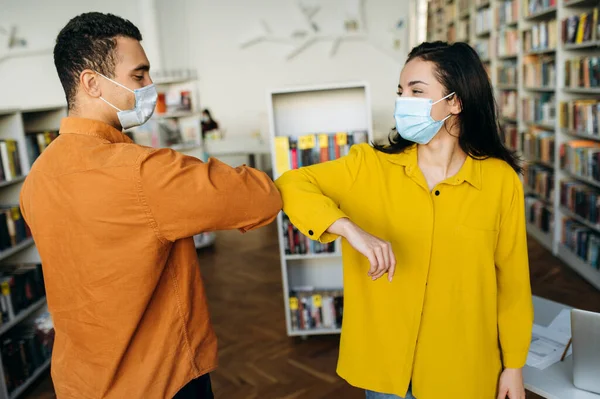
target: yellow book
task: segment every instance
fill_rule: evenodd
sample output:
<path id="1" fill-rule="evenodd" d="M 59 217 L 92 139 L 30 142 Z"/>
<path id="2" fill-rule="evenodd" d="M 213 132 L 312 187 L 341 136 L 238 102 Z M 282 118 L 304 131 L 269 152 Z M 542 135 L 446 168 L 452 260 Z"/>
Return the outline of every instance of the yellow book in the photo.
<path id="1" fill-rule="evenodd" d="M 585 27 L 587 18 L 587 14 L 583 12 L 580 16 L 580 17 L 576 39 L 576 43 L 581 43 L 583 42 Z"/>

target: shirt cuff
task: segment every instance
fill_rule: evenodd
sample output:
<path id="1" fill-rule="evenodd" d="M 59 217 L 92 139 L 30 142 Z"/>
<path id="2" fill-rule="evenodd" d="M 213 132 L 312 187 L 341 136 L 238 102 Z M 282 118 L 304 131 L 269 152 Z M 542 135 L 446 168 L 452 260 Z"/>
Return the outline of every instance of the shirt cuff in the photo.
<path id="1" fill-rule="evenodd" d="M 301 232 L 312 240 L 318 241 L 325 244 L 335 241 L 339 236 L 325 231 L 336 221 L 342 218 L 347 218 L 346 214 L 338 208 L 330 208 L 322 214 L 315 216 L 311 225 L 300 228 Z"/>
<path id="2" fill-rule="evenodd" d="M 504 368 L 512 368 L 517 369 L 521 368 L 525 366 L 528 354 L 528 350 L 525 351 L 503 352 L 503 362 Z"/>

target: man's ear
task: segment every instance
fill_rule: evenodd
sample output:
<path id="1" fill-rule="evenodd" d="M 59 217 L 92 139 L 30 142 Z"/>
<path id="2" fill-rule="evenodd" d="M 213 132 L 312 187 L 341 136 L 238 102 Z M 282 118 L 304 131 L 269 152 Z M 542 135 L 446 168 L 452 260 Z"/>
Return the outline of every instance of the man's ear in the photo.
<path id="1" fill-rule="evenodd" d="M 86 92 L 88 96 L 99 98 L 102 94 L 99 83 L 99 75 L 91 70 L 90 69 L 86 69 L 80 73 L 80 89 Z"/>
<path id="2" fill-rule="evenodd" d="M 456 94 L 453 94 L 451 98 L 449 98 L 450 112 L 455 115 L 461 114 L 462 110 L 462 104 L 460 100 L 457 96 Z"/>

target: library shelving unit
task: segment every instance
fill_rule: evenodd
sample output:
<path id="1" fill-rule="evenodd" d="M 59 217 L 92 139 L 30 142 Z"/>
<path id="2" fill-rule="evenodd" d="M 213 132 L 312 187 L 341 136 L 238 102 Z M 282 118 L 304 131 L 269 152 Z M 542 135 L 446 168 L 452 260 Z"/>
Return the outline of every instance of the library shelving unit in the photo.
<path id="1" fill-rule="evenodd" d="M 489 67 L 490 77 L 496 91 L 500 121 L 504 129 L 506 144 L 518 151 L 524 160 L 525 172 L 523 177 L 529 234 L 581 275 L 592 285 L 600 290 L 600 273 L 598 269 L 600 248 L 600 83 L 600 1 L 596 0 L 462 0 L 432 0 L 429 7 L 429 23 L 438 25 L 428 26 L 429 40 L 467 41 L 478 51 L 482 59 Z M 460 24 L 464 20 L 470 20 L 470 27 L 464 28 L 468 35 L 451 36 L 446 27 Z M 457 7 L 454 22 L 444 21 L 437 17 L 441 8 Z M 482 41 L 489 38 L 489 50 Z"/>
<path id="2" fill-rule="evenodd" d="M 3 177 L 0 183 L 0 203 L 3 209 L 19 206 L 19 194 L 24 180 L 36 158 L 58 134 L 61 119 L 67 114 L 66 106 L 50 106 L 32 109 L 18 110 L 0 110 L 0 140 L 7 143 L 15 143 L 17 148 L 18 156 L 9 155 L 2 149 L 0 153 L 2 160 Z M 17 234 L 14 245 L 0 252 L 0 270 L 22 264 L 40 264 L 40 257 L 32 238 Z M 7 321 L 0 325 L 0 339 L 4 340 L 4 336 L 17 326 L 33 318 L 47 310 L 46 299 L 42 297 Z M 10 399 L 19 397 L 50 365 L 50 360 L 46 361 L 31 374 L 24 382 L 9 393 L 4 376 L 4 358 L 0 364 L 0 399 Z"/>
<path id="3" fill-rule="evenodd" d="M 363 82 L 345 83 L 286 88 L 267 91 L 267 96 L 272 154 L 273 175 L 275 179 L 287 170 L 314 162 L 306 161 L 306 152 L 320 151 L 321 157 L 316 162 L 337 158 L 346 152 L 354 139 L 355 143 L 373 140 L 369 85 Z M 336 321 L 333 313 L 341 317 L 340 306 L 343 288 L 343 277 L 341 247 L 340 239 L 331 246 L 324 247 L 300 234 L 289 222 L 282 211 L 277 218 L 287 335 L 305 337 L 312 335 L 340 334 L 340 320 Z M 301 322 L 313 318 L 308 313 L 310 307 L 322 309 L 322 323 Z M 294 318 L 291 311 L 298 312 L 298 306 L 303 313 Z M 305 308 L 307 300 L 311 305 Z M 355 139 L 359 134 L 362 140 Z"/>

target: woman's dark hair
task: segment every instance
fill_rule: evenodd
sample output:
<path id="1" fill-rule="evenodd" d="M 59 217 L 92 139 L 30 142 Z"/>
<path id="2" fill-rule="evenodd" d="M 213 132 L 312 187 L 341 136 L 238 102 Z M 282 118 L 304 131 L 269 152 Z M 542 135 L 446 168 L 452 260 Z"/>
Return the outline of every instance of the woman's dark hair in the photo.
<path id="1" fill-rule="evenodd" d="M 407 63 L 414 59 L 432 62 L 435 66 L 435 73 L 438 80 L 444 87 L 444 96 L 454 92 L 462 107 L 461 113 L 457 115 L 460 128 L 459 145 L 467 155 L 477 159 L 496 158 L 506 161 L 518 174 L 522 172 L 518 156 L 504 145 L 503 140 L 504 135 L 497 118 L 497 108 L 492 87 L 484 67 L 478 55 L 468 44 L 459 42 L 453 44 L 437 41 L 423 43 L 412 49 L 408 56 Z M 382 145 L 374 144 L 374 148 L 382 152 L 394 154 L 399 153 L 415 143 L 402 138 L 394 127 L 388 139 L 389 144 Z"/>

